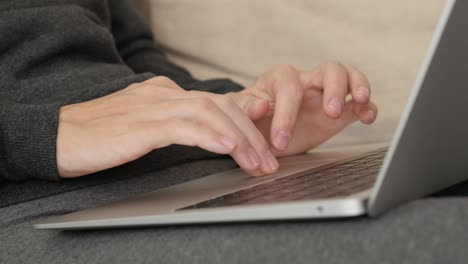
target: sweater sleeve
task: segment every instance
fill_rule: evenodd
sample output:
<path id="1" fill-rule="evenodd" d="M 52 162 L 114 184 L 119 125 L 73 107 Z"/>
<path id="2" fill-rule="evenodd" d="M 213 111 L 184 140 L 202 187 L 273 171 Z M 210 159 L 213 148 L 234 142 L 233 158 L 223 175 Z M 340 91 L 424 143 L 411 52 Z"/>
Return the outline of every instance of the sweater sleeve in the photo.
<path id="1" fill-rule="evenodd" d="M 135 82 L 140 82 L 152 77 L 151 74 L 135 74 L 121 59 L 110 31 L 106 26 L 106 13 L 104 4 L 100 6 L 93 1 L 83 1 L 83 6 L 70 1 L 52 2 L 44 0 L 32 1 L 8 1 L 0 5 L 0 35 L 5 36 L 0 43 L 0 178 L 15 181 L 34 178 L 38 179 L 59 180 L 56 162 L 56 145 L 59 110 L 61 106 L 85 101 L 103 96 L 121 89 Z"/>
<path id="2" fill-rule="evenodd" d="M 0 115 L 0 179 L 19 180 L 34 178 L 38 179 L 57 180 L 56 149 L 59 110 L 62 106 L 86 101 L 118 91 L 135 82 L 141 82 L 156 75 L 163 75 L 173 79 L 186 89 L 202 90 L 221 93 L 240 90 L 242 87 L 228 80 L 221 79 L 202 81 L 196 80 L 184 69 L 170 62 L 160 48 L 154 44 L 151 31 L 126 0 L 99 1 L 77 0 L 26 0 L 24 1 L 7 1 L 0 5 L 0 36 L 7 36 L 0 43 Z"/>
<path id="3" fill-rule="evenodd" d="M 112 20 L 112 33 L 115 39 L 118 50 L 124 62 L 137 73 L 147 72 L 168 77 L 173 80 L 186 90 L 195 90 L 206 91 L 216 93 L 224 93 L 232 91 L 238 91 L 244 88 L 228 79 L 213 79 L 200 81 L 196 79 L 185 69 L 171 62 L 167 57 L 163 50 L 155 41 L 149 26 L 145 22 L 142 16 L 140 16 L 132 5 L 126 0 L 115 1 L 109 1 L 110 5 Z"/>
<path id="4" fill-rule="evenodd" d="M 19 180 L 27 178 L 33 178 L 53 180 L 57 179 L 55 152 L 56 148 L 57 112 L 59 107 L 56 103 L 46 104 L 25 104 L 2 100 L 0 104 L 0 176 L 8 180 Z"/>

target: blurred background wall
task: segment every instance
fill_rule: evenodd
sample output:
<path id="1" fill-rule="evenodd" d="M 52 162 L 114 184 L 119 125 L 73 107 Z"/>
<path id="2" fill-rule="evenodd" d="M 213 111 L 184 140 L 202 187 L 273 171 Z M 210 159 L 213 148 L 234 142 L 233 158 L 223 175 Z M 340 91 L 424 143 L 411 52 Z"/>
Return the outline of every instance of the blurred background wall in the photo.
<path id="1" fill-rule="evenodd" d="M 157 40 L 167 50 L 174 61 L 186 67 L 197 77 L 201 79 L 227 77 L 246 85 L 251 84 L 257 76 L 272 66 L 281 63 L 290 63 L 301 69 L 311 69 L 321 62 L 335 60 L 356 66 L 367 75 L 371 82 L 373 90 L 373 97 L 380 110 L 380 115 L 376 123 L 370 128 L 359 124 L 352 125 L 339 135 L 324 145 L 325 147 L 366 142 L 378 142 L 390 140 L 400 116 L 439 17 L 445 3 L 443 0 L 400 0 L 386 1 L 364 0 L 236 0 L 136 0 L 138 5 L 151 24 Z"/>

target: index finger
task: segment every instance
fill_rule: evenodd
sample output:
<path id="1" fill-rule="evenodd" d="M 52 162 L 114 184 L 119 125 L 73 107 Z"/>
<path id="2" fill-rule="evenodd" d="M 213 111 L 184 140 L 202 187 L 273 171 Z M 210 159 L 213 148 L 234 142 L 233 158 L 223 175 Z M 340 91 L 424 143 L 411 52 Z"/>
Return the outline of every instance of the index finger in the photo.
<path id="1" fill-rule="evenodd" d="M 299 77 L 299 73 L 294 69 L 290 69 L 281 73 L 281 76 L 276 76 L 275 82 L 272 84 L 275 92 L 275 106 L 270 135 L 273 146 L 282 152 L 287 149 L 289 143 L 295 127 L 297 117 L 302 103 L 303 95 L 303 88 Z"/>

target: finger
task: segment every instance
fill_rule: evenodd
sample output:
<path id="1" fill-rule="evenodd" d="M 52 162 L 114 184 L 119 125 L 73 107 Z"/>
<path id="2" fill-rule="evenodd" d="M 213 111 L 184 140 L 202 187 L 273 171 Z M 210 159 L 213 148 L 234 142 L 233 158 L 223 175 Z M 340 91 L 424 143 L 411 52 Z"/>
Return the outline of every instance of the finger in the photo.
<path id="1" fill-rule="evenodd" d="M 134 155 L 130 152 L 135 152 L 135 156 L 139 157 L 155 149 L 165 147 L 172 144 L 176 144 L 190 146 L 196 146 L 211 152 L 219 154 L 232 154 L 236 145 L 235 140 L 221 134 L 207 126 L 197 124 L 191 121 L 176 119 L 152 122 L 140 125 L 137 133 L 131 135 L 133 138 L 124 142 L 134 142 L 134 138 L 138 138 L 139 142 L 145 145 L 147 149 L 135 148 L 135 143 L 125 147 L 128 153 Z M 266 174 L 259 169 L 247 169 L 241 166 L 242 169 L 251 176 L 261 176 Z"/>
<path id="2" fill-rule="evenodd" d="M 167 126 L 168 133 L 173 140 L 172 140 L 174 144 L 178 144 L 190 146 L 197 146 L 204 149 L 215 153 L 222 154 L 228 154 L 233 152 L 236 145 L 235 140 L 227 136 L 221 134 L 215 130 L 209 127 L 200 125 L 193 122 L 187 121 L 183 121 L 171 120 Z"/>
<path id="3" fill-rule="evenodd" d="M 335 129 L 339 130 L 358 120 L 365 124 L 369 124 L 373 123 L 376 119 L 378 111 L 376 106 L 373 102 L 369 101 L 368 105 L 363 105 L 356 103 L 353 99 L 346 102 L 342 116 L 338 119 L 336 124 L 339 126 Z"/>
<path id="4" fill-rule="evenodd" d="M 258 120 L 264 117 L 268 114 L 270 109 L 274 109 L 274 107 L 270 106 L 271 102 L 264 100 L 260 100 L 250 103 L 250 104 L 247 112 L 250 119 L 254 121 Z"/>
<path id="5" fill-rule="evenodd" d="M 236 146 L 230 154 L 241 168 L 246 171 L 253 171 L 259 168 L 261 161 L 254 147 L 250 142 L 242 130 L 240 130 L 233 120 L 221 109 L 218 106 L 213 100 L 206 98 L 192 98 L 179 100 L 179 115 L 183 117 L 200 123 L 205 126 L 211 127 L 219 133 L 233 139 L 236 143 Z"/>
<path id="6" fill-rule="evenodd" d="M 230 153 L 241 168 L 247 171 L 252 171 L 258 168 L 260 164 L 260 159 L 248 141 L 246 136 L 240 131 L 232 120 L 209 98 L 183 98 L 181 99 L 172 99 L 168 101 L 160 103 L 148 109 L 142 109 L 137 113 L 132 113 L 137 117 L 133 118 L 145 121 L 160 121 L 176 119 L 181 119 L 190 121 L 213 129 L 219 133 L 235 141 L 235 149 Z"/>
<path id="7" fill-rule="evenodd" d="M 272 144 L 277 150 L 282 151 L 286 150 L 288 146 L 295 127 L 296 121 L 302 102 L 304 91 L 298 72 L 294 69 L 286 69 L 281 72 L 281 76 L 276 75 L 276 80 L 269 82 L 276 94 L 274 95 L 275 99 L 274 113 L 271 128 L 271 136 L 270 134 Z"/>
<path id="8" fill-rule="evenodd" d="M 348 92 L 348 86 L 347 71 L 341 64 L 337 63 L 331 63 L 327 64 L 324 64 L 321 69 L 323 76 L 323 83 L 322 85 L 324 93 L 323 108 L 325 113 L 331 118 L 338 119 L 342 115 L 346 96 Z"/>
<path id="9" fill-rule="evenodd" d="M 260 119 L 264 117 L 270 113 L 270 109 L 273 109 L 273 103 L 266 99 L 260 98 L 251 94 L 246 90 L 244 90 L 241 92 L 225 94 L 230 97 L 231 97 L 248 116 L 251 120 L 255 121 Z"/>
<path id="10" fill-rule="evenodd" d="M 241 108 L 229 97 L 224 95 L 220 95 L 196 92 L 192 92 L 185 95 L 194 98 L 200 98 L 200 96 L 212 98 L 213 102 L 231 119 L 239 131 L 247 138 L 249 145 L 253 147 L 253 151 L 255 151 L 256 156 L 260 158 L 260 164 L 263 174 L 270 174 L 278 170 L 279 165 L 276 159 L 269 149 L 269 144 L 258 129 Z M 248 154 L 253 156 L 253 153 Z"/>
<path id="11" fill-rule="evenodd" d="M 348 100 L 344 105 L 343 112 L 341 116 L 337 119 L 333 119 L 325 115 L 322 118 L 320 122 L 322 128 L 326 130 L 326 133 L 330 135 L 334 135 L 338 133 L 342 130 L 347 126 L 359 120 L 359 112 L 356 112 L 356 108 L 361 106 L 351 100 Z"/>
<path id="12" fill-rule="evenodd" d="M 269 144 L 255 125 L 252 121 L 232 99 L 228 97 L 224 96 L 215 95 L 215 101 L 222 110 L 228 115 L 247 138 L 250 144 L 254 149 L 261 159 L 261 169 L 265 174 L 269 174 L 274 172 L 278 169 L 279 165 L 276 159 L 273 155 L 269 149 Z"/>
<path id="13" fill-rule="evenodd" d="M 356 104 L 354 101 L 350 100 L 345 103 L 343 113 L 338 120 L 334 120 L 338 125 L 338 131 L 351 124 L 359 120 L 359 111 L 360 105 Z"/>
<path id="14" fill-rule="evenodd" d="M 368 104 L 368 103 L 370 99 L 370 84 L 368 80 L 365 75 L 355 68 L 350 66 L 346 67 L 348 74 L 348 84 L 354 101 L 360 104 Z"/>
<path id="15" fill-rule="evenodd" d="M 376 105 L 371 100 L 368 104 L 364 105 L 358 105 L 354 106 L 358 109 L 355 110 L 356 114 L 361 122 L 365 124 L 372 124 L 376 119 L 378 115 L 378 109 Z"/>
<path id="16" fill-rule="evenodd" d="M 219 133 L 215 130 L 207 126 L 203 126 L 187 120 L 179 119 L 171 119 L 162 121 L 148 122 L 140 126 L 140 133 L 137 138 L 142 142 L 149 142 L 148 147 L 149 146 L 148 152 L 154 149 L 165 147 L 172 144 L 176 144 L 190 146 L 196 146 L 215 153 L 222 154 L 229 154 L 234 150 L 236 143 L 233 139 Z"/>

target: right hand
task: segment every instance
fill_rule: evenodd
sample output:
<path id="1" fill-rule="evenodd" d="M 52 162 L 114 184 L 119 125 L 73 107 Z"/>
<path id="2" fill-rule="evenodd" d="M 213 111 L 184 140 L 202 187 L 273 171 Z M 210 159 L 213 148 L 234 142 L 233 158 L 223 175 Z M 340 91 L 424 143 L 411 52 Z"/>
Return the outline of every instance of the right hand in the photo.
<path id="1" fill-rule="evenodd" d="M 78 177 L 114 167 L 137 159 L 153 150 L 174 144 L 197 146 L 209 151 L 221 154 L 230 154 L 241 168 L 250 175 L 257 176 L 273 173 L 278 169 L 278 162 L 271 152 L 268 144 L 263 136 L 249 118 L 229 96 L 204 92 L 184 90 L 171 80 L 165 77 L 155 77 L 144 82 L 133 84 L 122 90 L 106 96 L 86 102 L 60 107 L 57 141 L 57 158 L 58 174 L 65 178 Z"/>

